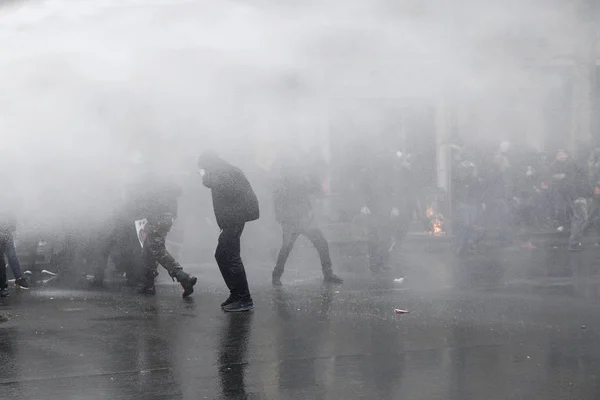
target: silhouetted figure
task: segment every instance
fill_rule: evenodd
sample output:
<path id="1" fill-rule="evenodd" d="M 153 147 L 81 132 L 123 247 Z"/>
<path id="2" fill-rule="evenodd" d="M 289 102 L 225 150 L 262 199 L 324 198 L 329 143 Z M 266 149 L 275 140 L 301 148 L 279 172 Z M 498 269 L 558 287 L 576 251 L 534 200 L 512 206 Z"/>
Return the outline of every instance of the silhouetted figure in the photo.
<path id="1" fill-rule="evenodd" d="M 328 243 L 321 230 L 316 223 L 311 196 L 322 192 L 319 176 L 304 166 L 298 159 L 288 159 L 281 160 L 276 168 L 273 194 L 276 218 L 281 225 L 283 233 L 282 245 L 272 277 L 272 284 L 280 287 L 285 264 L 299 236 L 303 235 L 314 245 L 320 256 L 324 280 L 331 283 L 340 283 L 344 281 L 333 273 Z"/>
<path id="2" fill-rule="evenodd" d="M 145 269 L 140 293 L 152 295 L 156 293 L 155 284 L 155 279 L 158 274 L 158 264 L 162 265 L 173 279 L 178 281 L 184 289 L 183 298 L 192 295 L 197 278 L 186 273 L 181 266 L 166 249 L 166 237 L 177 217 L 178 205 L 178 198 L 182 195 L 182 190 L 172 179 L 156 174 L 148 173 L 139 189 L 140 199 L 139 214 L 136 219 L 142 222 L 143 228 L 140 233 L 140 240 L 143 244 L 142 257 Z"/>
<path id="3" fill-rule="evenodd" d="M 225 282 L 230 291 L 230 296 L 222 305 L 223 310 L 227 312 L 237 312 L 253 310 L 254 306 L 249 289 L 244 266 L 241 257 L 240 239 L 246 223 L 258 219 L 260 215 L 258 200 L 249 182 L 243 172 L 238 168 L 228 163 L 212 152 L 205 152 L 199 157 L 198 165 L 203 175 L 203 184 L 212 191 L 213 206 L 218 226 L 221 230 L 215 255 L 216 260 Z"/>

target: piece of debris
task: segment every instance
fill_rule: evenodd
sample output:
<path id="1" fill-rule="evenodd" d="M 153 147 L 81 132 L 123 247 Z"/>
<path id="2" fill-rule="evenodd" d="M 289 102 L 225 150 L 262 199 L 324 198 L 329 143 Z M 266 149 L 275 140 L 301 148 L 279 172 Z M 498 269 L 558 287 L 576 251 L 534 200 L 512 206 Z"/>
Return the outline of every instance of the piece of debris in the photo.
<path id="1" fill-rule="evenodd" d="M 398 278 L 394 279 L 394 282 L 397 283 L 401 284 L 404 283 L 405 279 L 404 277 L 400 277 L 402 278 Z"/>
<path id="2" fill-rule="evenodd" d="M 402 309 L 395 309 L 394 311 L 396 315 L 400 315 L 409 314 L 409 311 Z"/>
<path id="3" fill-rule="evenodd" d="M 582 329 L 586 329 L 587 328 L 586 325 L 582 325 L 581 328 Z"/>

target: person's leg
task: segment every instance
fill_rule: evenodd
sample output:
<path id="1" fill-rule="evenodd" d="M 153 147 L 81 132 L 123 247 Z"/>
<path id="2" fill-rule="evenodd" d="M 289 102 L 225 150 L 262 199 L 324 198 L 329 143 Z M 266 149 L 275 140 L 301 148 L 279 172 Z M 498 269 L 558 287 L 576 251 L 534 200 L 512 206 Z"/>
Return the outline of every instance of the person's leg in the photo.
<path id="1" fill-rule="evenodd" d="M 586 224 L 588 219 L 587 214 L 587 199 L 583 198 L 577 198 L 573 203 L 573 215 L 571 227 L 571 233 L 569 241 L 569 249 L 573 251 L 581 249 L 581 242 Z"/>
<path id="2" fill-rule="evenodd" d="M 127 285 L 134 286 L 143 279 L 145 268 L 142 252 L 136 230 L 133 221 L 125 223 L 120 225 L 118 236 L 119 240 L 116 245 L 113 253 L 115 257 L 113 261 L 121 266 L 120 268 L 126 273 Z"/>
<path id="3" fill-rule="evenodd" d="M 171 277 L 179 282 L 184 289 L 183 297 L 186 297 L 193 293 L 193 286 L 197 283 L 197 278 L 191 276 L 183 271 L 183 269 L 166 248 L 166 237 L 172 225 L 172 217 L 166 215 L 157 221 L 148 222 L 146 227 L 148 235 L 144 244 L 144 250 L 147 269 L 146 272 L 147 284 L 152 278 L 152 288 L 154 285 L 154 280 L 157 275 L 156 266 L 157 262 L 166 269 Z"/>
<path id="4" fill-rule="evenodd" d="M 5 252 L 8 264 L 12 272 L 14 278 L 17 279 L 22 278 L 22 273 L 17 255 L 13 237 L 12 232 L 7 238 Z"/>
<path id="5" fill-rule="evenodd" d="M 244 227 L 244 223 L 233 227 L 229 227 L 222 230 L 215 255 L 216 260 L 225 282 L 231 293 L 231 298 L 236 302 L 224 307 L 225 311 L 245 311 L 253 308 L 251 295 L 250 294 L 246 275 L 240 252 L 241 248 L 240 240 Z M 245 305 L 249 307 L 239 307 Z"/>
<path id="6" fill-rule="evenodd" d="M 279 252 L 277 259 L 276 265 L 272 275 L 273 285 L 282 285 L 280 280 L 284 272 L 285 264 L 290 254 L 299 235 L 298 231 L 294 227 L 290 225 L 284 224 L 282 227 L 282 246 Z"/>
<path id="7" fill-rule="evenodd" d="M 317 250 L 321 261 L 323 275 L 326 281 L 334 283 L 342 283 L 342 279 L 338 277 L 333 273 L 331 260 L 328 242 L 320 229 L 315 227 L 316 228 L 309 229 L 302 233 L 311 241 Z"/>
<path id="8" fill-rule="evenodd" d="M 150 295 L 154 295 L 156 292 L 155 284 L 155 280 L 158 275 L 158 263 L 155 258 L 153 253 L 149 247 L 149 236 L 144 243 L 144 246 L 142 252 L 142 257 L 144 268 L 143 274 L 140 280 L 142 285 L 140 289 L 140 293 Z"/>
<path id="9" fill-rule="evenodd" d="M 4 261 L 4 255 L 6 251 L 6 245 L 9 234 L 8 232 L 0 232 L 0 254 L 2 257 L 0 264 L 0 297 L 7 297 L 9 293 L 8 290 L 8 285 L 6 265 Z"/>

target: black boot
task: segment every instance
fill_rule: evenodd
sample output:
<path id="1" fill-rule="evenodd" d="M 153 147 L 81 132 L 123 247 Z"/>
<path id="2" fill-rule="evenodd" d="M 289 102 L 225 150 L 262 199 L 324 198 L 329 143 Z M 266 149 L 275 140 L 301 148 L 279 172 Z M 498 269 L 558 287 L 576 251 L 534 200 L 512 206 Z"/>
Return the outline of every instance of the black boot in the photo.
<path id="1" fill-rule="evenodd" d="M 155 279 L 158 275 L 158 272 L 154 271 L 153 271 L 146 273 L 142 280 L 142 284 L 139 290 L 139 293 L 147 295 L 155 295 L 156 293 L 155 283 Z"/>
<path id="2" fill-rule="evenodd" d="M 171 276 L 175 279 L 180 283 L 184 290 L 182 296 L 185 298 L 191 295 L 194 291 L 194 287 L 197 282 L 197 278 L 188 274 L 181 269 L 177 269 L 175 273 Z"/>

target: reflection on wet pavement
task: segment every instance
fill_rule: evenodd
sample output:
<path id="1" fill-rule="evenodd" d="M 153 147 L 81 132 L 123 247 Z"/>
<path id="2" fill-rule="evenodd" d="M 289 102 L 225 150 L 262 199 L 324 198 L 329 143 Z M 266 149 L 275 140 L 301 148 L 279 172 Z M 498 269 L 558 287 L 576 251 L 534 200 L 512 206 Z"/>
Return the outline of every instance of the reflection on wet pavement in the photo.
<path id="1" fill-rule="evenodd" d="M 55 286 L 17 293 L 2 302 L 0 313 L 8 314 L 10 321 L 0 324 L 0 399 L 326 399 L 351 398 L 384 399 L 600 399 L 600 346 L 600 314 L 596 249 L 573 255 L 549 246 L 538 250 L 490 248 L 483 254 L 459 259 L 446 252 L 414 247 L 402 254 L 396 270 L 376 279 L 345 264 L 346 286 L 321 285 L 318 267 L 308 264 L 290 265 L 288 283 L 282 288 L 270 288 L 268 266 L 250 269 L 257 309 L 251 314 L 222 314 L 218 305 L 226 296 L 215 269 L 198 271 L 203 281 L 193 299 L 182 301 L 177 285 L 163 283 L 156 298 L 139 297 L 126 288 L 112 287 L 105 291 L 70 290 Z M 411 314 L 395 315 L 394 308 L 408 309 Z M 402 284 L 393 281 L 400 276 L 407 277 Z"/>

